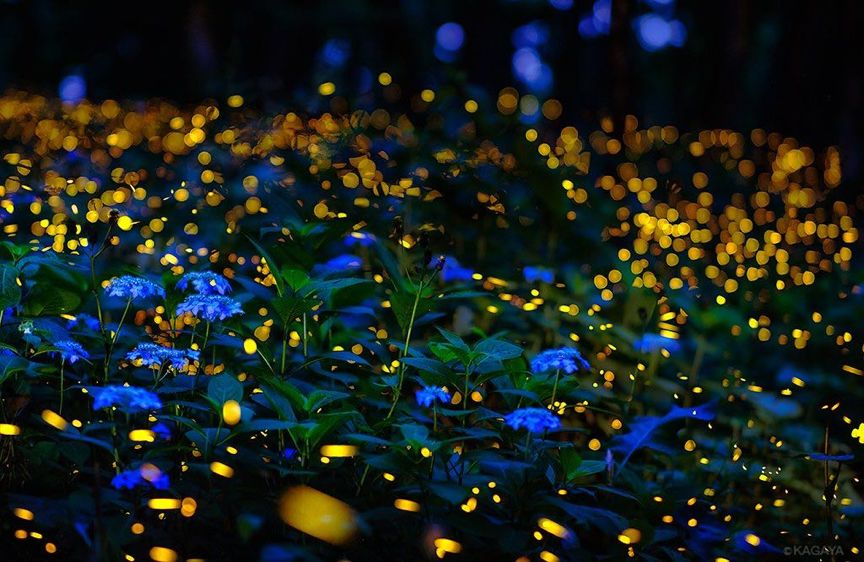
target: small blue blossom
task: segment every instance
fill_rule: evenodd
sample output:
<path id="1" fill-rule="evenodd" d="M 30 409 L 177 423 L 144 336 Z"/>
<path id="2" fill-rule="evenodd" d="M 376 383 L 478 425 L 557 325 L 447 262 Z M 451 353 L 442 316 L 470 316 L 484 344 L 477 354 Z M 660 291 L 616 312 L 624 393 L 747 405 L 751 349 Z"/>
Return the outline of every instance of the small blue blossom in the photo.
<path id="1" fill-rule="evenodd" d="M 157 422 L 159 423 L 154 424 L 151 429 L 160 439 L 167 440 L 171 438 L 171 432 L 168 426 L 161 422 Z"/>
<path id="2" fill-rule="evenodd" d="M 505 416 L 505 423 L 512 428 L 517 430 L 523 428 L 532 433 L 541 433 L 548 430 L 554 431 L 561 427 L 561 423 L 559 418 L 543 408 L 530 407 L 528 408 L 520 408 Z"/>
<path id="3" fill-rule="evenodd" d="M 189 296 L 177 306 L 177 313 L 182 314 L 188 312 L 197 318 L 212 322 L 225 319 L 236 315 L 242 314 L 242 309 L 240 303 L 229 297 L 217 295 L 205 295 L 195 294 Z"/>
<path id="4" fill-rule="evenodd" d="M 375 239 L 374 235 L 362 232 L 355 231 L 350 233 L 344 239 L 345 246 L 352 247 L 357 246 L 368 247 L 375 243 Z"/>
<path id="5" fill-rule="evenodd" d="M 111 483 L 114 488 L 119 490 L 122 489 L 133 489 L 141 485 L 145 482 L 139 469 L 131 469 L 119 473 L 113 477 Z"/>
<path id="6" fill-rule="evenodd" d="M 158 285 L 146 279 L 129 275 L 124 275 L 111 280 L 105 289 L 106 295 L 113 297 L 118 297 L 135 301 L 146 299 L 152 297 L 165 297 L 164 289 Z"/>
<path id="7" fill-rule="evenodd" d="M 283 451 L 282 456 L 287 460 L 291 460 L 296 456 L 298 452 L 296 449 L 292 448 L 287 448 Z"/>
<path id="8" fill-rule="evenodd" d="M 161 401 L 157 395 L 142 388 L 113 385 L 104 387 L 90 387 L 89 390 L 94 396 L 93 408 L 97 410 L 114 406 L 126 413 L 133 413 L 158 409 L 162 407 Z"/>
<path id="9" fill-rule="evenodd" d="M 196 292 L 203 295 L 225 295 L 231 292 L 232 288 L 227 280 L 224 276 L 211 272 L 192 272 L 184 275 L 177 284 L 177 288 L 182 291 L 188 291 L 191 284 L 192 289 Z"/>
<path id="10" fill-rule="evenodd" d="M 151 480 L 150 483 L 155 489 L 160 490 L 167 490 L 170 486 L 170 482 L 169 477 L 165 474 L 160 474 Z"/>
<path id="11" fill-rule="evenodd" d="M 570 374 L 580 370 L 590 370 L 590 365 L 578 350 L 574 348 L 563 347 L 556 349 L 546 350 L 538 354 L 531 362 L 532 371 L 536 374 L 546 372 L 560 370 Z"/>
<path id="12" fill-rule="evenodd" d="M 89 359 L 89 354 L 79 343 L 69 340 L 55 342 L 53 345 L 57 350 L 55 353 L 60 355 L 62 359 L 70 364 L 73 364 L 79 360 L 83 359 L 85 360 Z"/>
<path id="13" fill-rule="evenodd" d="M 541 281 L 548 284 L 552 284 L 554 281 L 554 272 L 550 269 L 532 266 L 526 266 L 523 271 L 526 282 L 530 282 Z"/>
<path id="14" fill-rule="evenodd" d="M 634 348 L 641 353 L 649 353 L 665 349 L 671 353 L 677 352 L 681 348 L 679 341 L 656 334 L 650 333 L 646 333 L 634 341 Z"/>
<path id="15" fill-rule="evenodd" d="M 186 369 L 199 358 L 200 351 L 191 349 L 174 349 L 151 343 L 140 343 L 125 356 L 129 361 L 139 361 L 145 366 L 153 368 L 158 368 L 167 363 L 176 370 L 182 370 Z"/>
<path id="16" fill-rule="evenodd" d="M 155 489 L 162 490 L 169 488 L 170 484 L 168 476 L 161 471 L 157 466 L 148 463 L 141 466 L 139 470 L 141 475 L 144 480 L 150 483 Z"/>
<path id="17" fill-rule="evenodd" d="M 415 393 L 416 399 L 419 405 L 426 407 L 432 406 L 436 400 L 446 404 L 450 399 L 450 394 L 442 388 L 433 386 L 424 386 Z"/>
<path id="18" fill-rule="evenodd" d="M 78 327 L 85 327 L 89 330 L 95 332 L 100 330 L 99 319 L 88 314 L 80 314 L 67 322 L 67 328 L 72 329 Z"/>
<path id="19" fill-rule="evenodd" d="M 163 473 L 156 467 L 152 465 L 144 465 L 139 468 L 129 469 L 119 473 L 112 478 L 112 486 L 116 489 L 133 489 L 149 483 L 154 489 L 161 490 L 169 489 L 170 481 L 167 475 Z"/>
<path id="20" fill-rule="evenodd" d="M 441 271 L 441 277 L 444 282 L 449 282 L 453 281 L 458 282 L 471 281 L 474 272 L 470 268 L 463 267 L 453 256 L 446 256 L 443 267 Z"/>

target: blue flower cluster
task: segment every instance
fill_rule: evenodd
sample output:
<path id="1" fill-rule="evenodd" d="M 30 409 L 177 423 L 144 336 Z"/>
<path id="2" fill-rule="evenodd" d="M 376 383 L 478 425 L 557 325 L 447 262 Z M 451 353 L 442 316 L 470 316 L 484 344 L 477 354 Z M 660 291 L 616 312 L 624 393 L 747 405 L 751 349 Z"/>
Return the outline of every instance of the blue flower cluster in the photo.
<path id="1" fill-rule="evenodd" d="M 641 353 L 650 353 L 664 349 L 672 353 L 676 353 L 680 348 L 680 343 L 676 340 L 652 333 L 646 333 L 634 341 L 634 348 Z"/>
<path id="2" fill-rule="evenodd" d="M 450 394 L 442 388 L 433 386 L 423 386 L 420 390 L 416 391 L 415 397 L 419 405 L 426 407 L 432 406 L 436 400 L 446 404 L 450 401 Z"/>
<path id="3" fill-rule="evenodd" d="M 229 297 L 218 295 L 208 295 L 194 294 L 189 296 L 177 306 L 177 314 L 189 313 L 198 318 L 211 322 L 220 321 L 236 315 L 242 314 L 242 309 L 240 303 Z"/>
<path id="4" fill-rule="evenodd" d="M 140 361 L 144 366 L 157 368 L 167 363 L 174 369 L 179 371 L 186 369 L 199 358 L 200 351 L 191 349 L 174 349 L 151 343 L 141 343 L 126 355 L 127 359 L 133 361 Z"/>
<path id="5" fill-rule="evenodd" d="M 89 353 L 78 343 L 71 340 L 65 340 L 54 343 L 53 346 L 58 350 L 54 353 L 61 355 L 59 356 L 70 364 L 73 364 L 79 360 L 83 359 L 85 360 L 89 359 Z"/>
<path id="6" fill-rule="evenodd" d="M 196 292 L 203 295 L 225 295 L 231 292 L 232 288 L 226 278 L 222 275 L 211 272 L 192 272 L 184 275 L 177 284 L 177 288 L 182 291 L 187 291 L 190 287 Z"/>
<path id="7" fill-rule="evenodd" d="M 168 426 L 161 422 L 154 424 L 151 429 L 160 439 L 167 440 L 171 438 L 171 432 Z"/>
<path id="8" fill-rule="evenodd" d="M 576 348 L 572 348 L 562 347 L 562 348 L 546 350 L 538 354 L 531 362 L 531 368 L 534 373 L 539 373 L 560 370 L 570 374 L 580 370 L 590 370 L 590 365 Z"/>
<path id="9" fill-rule="evenodd" d="M 526 266 L 523 271 L 526 282 L 530 282 L 541 281 L 548 284 L 552 284 L 554 280 L 554 272 L 550 269 L 532 266 Z"/>
<path id="10" fill-rule="evenodd" d="M 146 279 L 129 275 L 124 275 L 111 280 L 105 289 L 107 295 L 113 297 L 118 297 L 135 301 L 146 299 L 152 297 L 165 297 L 165 292 L 163 288 L 156 284 Z"/>
<path id="11" fill-rule="evenodd" d="M 446 256 L 441 273 L 441 277 L 444 282 L 449 282 L 453 281 L 458 282 L 471 281 L 474 272 L 471 269 L 464 267 L 453 256 Z"/>
<path id="12" fill-rule="evenodd" d="M 140 467 L 142 468 L 131 469 L 121 472 L 112 478 L 112 486 L 116 489 L 133 489 L 148 483 L 154 488 L 160 490 L 169 489 L 170 483 L 168 476 L 160 471 L 155 467 Z"/>
<path id="13" fill-rule="evenodd" d="M 541 433 L 548 430 L 554 431 L 561 427 L 561 423 L 559 418 L 544 408 L 529 407 L 518 409 L 504 417 L 506 424 L 516 430 L 524 428 L 533 433 Z"/>
<path id="14" fill-rule="evenodd" d="M 97 410 L 114 406 L 126 413 L 133 413 L 159 409 L 163 406 L 157 395 L 142 388 L 111 385 L 104 387 L 89 387 L 89 392 L 94 395 L 94 401 L 93 408 Z"/>
<path id="15" fill-rule="evenodd" d="M 100 325 L 98 318 L 88 314 L 79 314 L 67 322 L 67 328 L 71 329 L 81 327 L 89 330 L 95 332 L 99 331 Z"/>

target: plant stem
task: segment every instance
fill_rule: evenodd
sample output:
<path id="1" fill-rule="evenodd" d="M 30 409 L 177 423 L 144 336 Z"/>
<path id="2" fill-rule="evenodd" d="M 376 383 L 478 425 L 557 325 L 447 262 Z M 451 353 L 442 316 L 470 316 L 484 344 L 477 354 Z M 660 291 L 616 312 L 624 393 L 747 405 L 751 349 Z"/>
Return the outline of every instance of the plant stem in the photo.
<path id="1" fill-rule="evenodd" d="M 274 376 L 277 374 L 270 363 L 260 350 L 258 348 L 257 352 L 269 369 Z"/>
<path id="2" fill-rule="evenodd" d="M 65 358 L 61 358 L 60 381 L 60 397 L 58 414 L 62 416 L 62 412 L 64 400 L 64 376 Z"/>
<path id="3" fill-rule="evenodd" d="M 308 355 L 307 332 L 307 315 L 308 314 L 304 313 L 302 318 L 303 338 L 302 337 L 303 345 L 303 350 L 304 360 Z"/>
<path id="4" fill-rule="evenodd" d="M 127 302 L 117 328 L 113 335 L 109 338 L 107 346 L 104 370 L 105 382 L 108 383 L 108 374 L 111 357 L 114 345 L 116 343 L 132 302 L 131 296 L 127 301 Z"/>
<path id="5" fill-rule="evenodd" d="M 555 408 L 555 400 L 559 381 L 560 373 L 560 369 L 556 369 L 555 379 L 554 382 L 551 399 L 550 404 L 554 410 L 558 410 Z"/>
<path id="6" fill-rule="evenodd" d="M 201 353 L 203 354 L 205 349 L 207 348 L 207 340 L 210 339 L 210 322 L 208 321 L 204 329 L 204 343 L 201 344 Z"/>
<path id="7" fill-rule="evenodd" d="M 282 342 L 282 346 L 280 365 L 280 376 L 285 376 L 285 370 L 287 350 L 288 328 L 287 321 L 283 327 Z"/>
<path id="8" fill-rule="evenodd" d="M 403 348 L 399 356 L 399 367 L 397 387 L 394 392 L 393 402 L 385 420 L 388 420 L 392 415 L 398 402 L 404 382 L 405 365 L 403 360 L 408 353 L 416 314 L 424 286 L 421 281 L 416 292 L 409 320 L 409 323 Z"/>

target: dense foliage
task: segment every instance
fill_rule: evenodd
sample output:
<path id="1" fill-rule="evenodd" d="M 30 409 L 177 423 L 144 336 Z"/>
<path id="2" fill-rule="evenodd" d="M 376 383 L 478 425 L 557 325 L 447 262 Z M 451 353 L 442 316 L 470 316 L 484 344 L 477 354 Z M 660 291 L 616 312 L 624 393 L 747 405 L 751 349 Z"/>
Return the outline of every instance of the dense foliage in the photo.
<path id="1" fill-rule="evenodd" d="M 757 559 L 800 544 L 856 551 L 862 506 L 856 470 L 864 437 L 860 383 L 860 269 L 854 260 L 860 202 L 843 193 L 837 150 L 816 151 L 775 133 L 679 132 L 673 127 L 640 128 L 633 117 L 583 137 L 573 127 L 525 127 L 507 114 L 519 94 L 505 89 L 498 98 L 498 114 L 466 112 L 454 91 L 417 97 L 416 114 L 391 115 L 385 110 L 304 119 L 292 113 L 269 118 L 244 108 L 238 97 L 184 111 L 162 102 L 128 108 L 116 103 L 64 105 L 24 94 L 0 99 L 0 127 L 4 149 L 0 257 L 0 480 L 4 501 L 0 540 L 16 558 L 167 560 L 445 559 L 490 560 L 626 559 L 669 560 Z"/>

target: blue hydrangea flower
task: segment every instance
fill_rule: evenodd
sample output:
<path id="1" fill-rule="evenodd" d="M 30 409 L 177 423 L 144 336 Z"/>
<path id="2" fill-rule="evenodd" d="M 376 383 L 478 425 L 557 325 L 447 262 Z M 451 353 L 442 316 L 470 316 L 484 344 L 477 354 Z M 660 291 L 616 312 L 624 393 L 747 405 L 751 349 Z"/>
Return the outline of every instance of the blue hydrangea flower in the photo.
<path id="1" fill-rule="evenodd" d="M 211 295 L 216 294 L 221 295 L 225 295 L 231 292 L 232 288 L 226 278 L 219 274 L 211 272 L 192 272 L 184 275 L 177 284 L 177 288 L 182 291 L 187 291 L 191 285 L 192 289 L 196 292 L 203 295 Z"/>
<path id="2" fill-rule="evenodd" d="M 441 277 L 444 282 L 462 282 L 471 280 L 474 272 L 470 269 L 462 266 L 453 256 L 446 256 L 443 267 L 441 271 Z"/>
<path id="3" fill-rule="evenodd" d="M 79 360 L 83 359 L 85 360 L 89 359 L 89 354 L 79 343 L 69 340 L 65 340 L 63 341 L 58 341 L 52 345 L 58 350 L 54 354 L 59 354 L 63 360 L 68 362 L 69 364 L 73 364 Z"/>
<path id="4" fill-rule="evenodd" d="M 424 386 L 419 390 L 417 390 L 415 396 L 418 404 L 424 407 L 429 407 L 433 405 L 436 400 L 446 404 L 450 401 L 450 394 L 442 388 L 433 386 Z"/>
<path id="5" fill-rule="evenodd" d="M 638 351 L 644 353 L 651 353 L 661 349 L 665 349 L 671 353 L 677 352 L 681 347 L 679 341 L 656 334 L 650 333 L 646 333 L 634 341 L 634 348 Z"/>
<path id="6" fill-rule="evenodd" d="M 118 490 L 123 489 L 133 489 L 141 485 L 145 482 L 139 469 L 131 469 L 119 473 L 113 477 L 111 482 L 113 487 Z"/>
<path id="7" fill-rule="evenodd" d="M 142 388 L 111 385 L 104 387 L 90 387 L 89 390 L 94 396 L 93 408 L 97 410 L 114 406 L 126 413 L 133 413 L 159 409 L 163 406 L 157 395 Z"/>
<path id="8" fill-rule="evenodd" d="M 578 350 L 574 348 L 562 347 L 562 348 L 546 350 L 538 354 L 531 362 L 532 371 L 536 374 L 546 372 L 560 370 L 570 374 L 580 370 L 590 370 L 590 365 L 584 358 Z"/>
<path id="9" fill-rule="evenodd" d="M 526 282 L 530 282 L 541 281 L 551 285 L 554 281 L 554 272 L 550 269 L 532 266 L 526 266 L 523 271 Z"/>
<path id="10" fill-rule="evenodd" d="M 168 426 L 162 422 L 158 422 L 152 426 L 151 430 L 160 438 L 164 440 L 167 440 L 171 438 L 171 432 Z"/>
<path id="11" fill-rule="evenodd" d="M 124 275 L 111 280 L 105 289 L 107 295 L 113 297 L 118 297 L 126 299 L 130 299 L 134 302 L 153 297 L 165 297 L 164 289 L 158 285 L 146 279 L 129 275 Z"/>
<path id="12" fill-rule="evenodd" d="M 191 349 L 174 349 L 151 343 L 140 343 L 125 356 L 129 361 L 140 361 L 145 367 L 158 368 L 167 362 L 174 370 L 182 370 L 186 369 L 199 358 L 200 351 Z"/>
<path id="13" fill-rule="evenodd" d="M 177 306 L 177 313 L 182 314 L 188 312 L 197 318 L 212 322 L 225 319 L 236 315 L 242 314 L 242 309 L 240 303 L 229 297 L 218 295 L 205 295 L 195 294 L 189 296 Z"/>
<path id="14" fill-rule="evenodd" d="M 545 408 L 529 407 L 527 408 L 520 408 L 505 416 L 505 423 L 512 428 L 517 430 L 523 428 L 532 433 L 541 433 L 545 431 L 553 431 L 559 429 L 561 425 L 560 419 Z"/>

